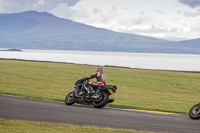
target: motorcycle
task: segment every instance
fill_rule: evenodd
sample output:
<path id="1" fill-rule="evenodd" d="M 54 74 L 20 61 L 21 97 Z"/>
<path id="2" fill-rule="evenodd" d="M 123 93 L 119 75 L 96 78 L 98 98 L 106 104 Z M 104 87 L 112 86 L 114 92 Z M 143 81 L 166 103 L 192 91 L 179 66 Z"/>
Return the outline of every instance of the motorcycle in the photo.
<path id="1" fill-rule="evenodd" d="M 117 88 L 115 85 L 106 85 L 93 88 L 92 86 L 88 84 L 88 81 L 90 80 L 80 80 L 76 81 L 74 89 L 78 88 L 79 89 L 77 98 L 75 95 L 75 90 L 71 92 L 66 96 L 65 100 L 65 104 L 67 105 L 71 105 L 75 103 L 82 104 L 92 105 L 96 108 L 101 108 L 105 106 L 105 105 L 109 103 L 114 102 L 114 99 L 109 99 L 109 96 L 114 94 L 116 92 Z"/>
<path id="2" fill-rule="evenodd" d="M 190 118 L 193 119 L 199 119 L 200 117 L 200 103 L 195 105 L 190 109 L 189 114 Z"/>

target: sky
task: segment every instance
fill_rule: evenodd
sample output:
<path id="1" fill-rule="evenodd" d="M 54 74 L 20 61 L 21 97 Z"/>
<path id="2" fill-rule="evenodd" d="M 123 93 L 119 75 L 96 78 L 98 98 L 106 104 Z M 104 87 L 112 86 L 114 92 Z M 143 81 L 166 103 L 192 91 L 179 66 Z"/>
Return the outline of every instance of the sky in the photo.
<path id="1" fill-rule="evenodd" d="M 135 34 L 176 41 L 181 40 L 193 39 L 200 38 L 200 0 L 0 0 L 0 13 L 16 13 L 33 10 L 40 12 L 47 12 L 52 14 L 58 17 L 72 20 L 78 22 L 97 27 L 111 30 L 119 32 Z"/>

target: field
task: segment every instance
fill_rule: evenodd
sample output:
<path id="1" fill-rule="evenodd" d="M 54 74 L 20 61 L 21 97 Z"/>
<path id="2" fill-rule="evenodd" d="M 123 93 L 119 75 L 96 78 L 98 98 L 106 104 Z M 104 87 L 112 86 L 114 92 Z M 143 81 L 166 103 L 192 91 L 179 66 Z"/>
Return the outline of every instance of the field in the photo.
<path id="1" fill-rule="evenodd" d="M 192 106 L 200 101 L 200 73 L 167 71 L 145 70 L 123 68 L 113 67 L 102 67 L 104 70 L 108 80 L 108 84 L 112 84 L 117 85 L 118 89 L 114 96 L 115 102 L 107 105 L 107 106 L 112 107 L 123 108 L 140 109 L 160 111 L 187 114 L 189 110 Z M 52 100 L 60 101 L 64 101 L 65 97 L 69 92 L 73 90 L 75 81 L 91 74 L 93 74 L 98 66 L 82 65 L 61 63 L 43 62 L 20 61 L 16 60 L 0 60 L 0 94 L 6 94 L 34 98 Z"/>

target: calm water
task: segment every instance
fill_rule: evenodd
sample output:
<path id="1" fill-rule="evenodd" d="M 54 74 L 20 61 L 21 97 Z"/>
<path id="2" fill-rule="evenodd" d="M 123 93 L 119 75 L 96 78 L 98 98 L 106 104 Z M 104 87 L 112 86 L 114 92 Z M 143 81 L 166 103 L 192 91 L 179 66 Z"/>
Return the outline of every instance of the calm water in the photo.
<path id="1" fill-rule="evenodd" d="M 69 63 L 86 64 L 95 65 L 106 66 L 104 65 L 117 66 L 135 68 L 146 69 L 167 70 L 189 71 L 200 71 L 200 55 L 177 54 L 163 54 L 141 53 L 133 53 L 111 52 L 102 52 L 80 51 L 73 51 L 51 50 L 33 50 L 23 49 L 22 48 L 23 52 L 7 51 L 0 51 L 0 58 L 13 59 L 33 60 L 42 61 L 64 62 Z"/>

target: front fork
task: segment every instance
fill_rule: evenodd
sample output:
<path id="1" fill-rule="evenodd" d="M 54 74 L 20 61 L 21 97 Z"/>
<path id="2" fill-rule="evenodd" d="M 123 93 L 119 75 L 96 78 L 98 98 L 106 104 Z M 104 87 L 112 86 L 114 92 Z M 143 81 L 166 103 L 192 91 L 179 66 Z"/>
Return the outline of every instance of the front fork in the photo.
<path id="1" fill-rule="evenodd" d="M 88 87 L 87 88 L 85 84 L 83 84 L 83 86 L 86 90 L 89 95 L 90 91 Z"/>

